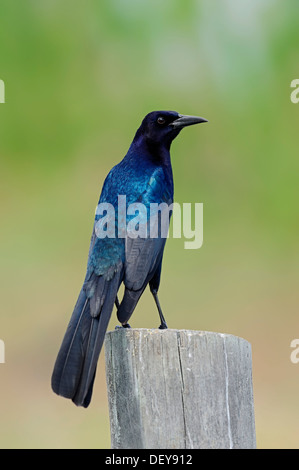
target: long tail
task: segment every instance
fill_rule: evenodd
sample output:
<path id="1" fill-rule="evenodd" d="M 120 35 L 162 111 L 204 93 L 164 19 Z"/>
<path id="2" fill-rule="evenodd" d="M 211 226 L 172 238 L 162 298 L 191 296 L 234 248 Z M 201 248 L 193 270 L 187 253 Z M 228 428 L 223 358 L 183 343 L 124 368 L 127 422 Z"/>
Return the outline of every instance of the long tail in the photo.
<path id="1" fill-rule="evenodd" d="M 120 273 L 116 273 L 113 279 L 107 282 L 99 278 L 99 282 L 104 282 L 105 286 L 98 286 L 94 295 L 95 297 L 99 290 L 105 293 L 101 298 L 99 302 L 100 313 L 95 317 L 92 303 L 94 298 L 88 298 L 83 288 L 81 290 L 56 360 L 52 376 L 52 388 L 55 393 L 64 397 L 69 398 L 78 406 L 87 407 L 90 403 L 98 358 L 101 350 L 119 286 L 120 280 Z"/>

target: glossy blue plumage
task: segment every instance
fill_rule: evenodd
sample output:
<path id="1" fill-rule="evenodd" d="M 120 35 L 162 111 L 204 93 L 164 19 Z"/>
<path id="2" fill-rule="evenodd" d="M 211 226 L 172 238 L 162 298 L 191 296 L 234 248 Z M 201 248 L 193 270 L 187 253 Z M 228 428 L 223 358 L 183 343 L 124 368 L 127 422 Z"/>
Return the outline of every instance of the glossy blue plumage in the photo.
<path id="1" fill-rule="evenodd" d="M 96 239 L 94 246 L 90 254 L 88 266 L 89 272 L 93 269 L 97 274 L 108 275 L 112 266 L 118 266 L 120 262 L 125 262 L 125 239 L 118 239 L 118 195 L 126 196 L 126 213 L 128 206 L 136 202 L 142 203 L 147 209 L 147 215 L 150 216 L 150 203 L 157 203 L 166 202 L 170 205 L 173 201 L 173 180 L 169 152 L 165 151 L 165 161 L 152 161 L 145 143 L 134 140 L 127 154 L 121 162 L 110 171 L 105 180 L 100 198 L 99 203 L 107 202 L 113 205 L 115 209 L 115 239 Z M 134 217 L 127 215 L 126 224 Z M 98 221 L 100 217 L 96 216 L 95 221 Z"/>
<path id="2" fill-rule="evenodd" d="M 168 206 L 173 202 L 173 180 L 169 150 L 172 140 L 177 136 L 183 126 L 205 121 L 201 118 L 182 116 L 172 111 L 158 111 L 147 114 L 140 126 L 126 155 L 120 163 L 113 167 L 105 179 L 99 202 L 113 204 L 115 215 L 115 238 L 99 238 L 97 231 L 98 224 L 105 213 L 97 212 L 89 251 L 86 276 L 56 361 L 52 377 L 52 387 L 55 393 L 72 399 L 75 404 L 86 407 L 90 402 L 98 357 L 103 343 L 105 334 L 114 304 L 118 307 L 117 314 L 119 321 L 125 326 L 132 314 L 141 295 L 148 284 L 155 299 L 161 320 L 161 327 L 165 328 L 166 324 L 157 297 L 157 293 L 159 286 L 163 253 L 166 239 L 160 236 L 153 238 L 149 236 L 132 238 L 129 231 L 125 236 L 119 236 L 118 230 L 123 221 L 118 211 L 119 196 L 126 196 L 126 213 L 129 206 L 134 203 L 141 203 L 147 208 L 140 224 L 144 223 L 149 228 L 150 205 L 164 203 Z M 122 301 L 118 305 L 117 292 L 122 281 L 126 287 Z M 126 224 L 130 221 L 134 215 L 126 215 Z"/>

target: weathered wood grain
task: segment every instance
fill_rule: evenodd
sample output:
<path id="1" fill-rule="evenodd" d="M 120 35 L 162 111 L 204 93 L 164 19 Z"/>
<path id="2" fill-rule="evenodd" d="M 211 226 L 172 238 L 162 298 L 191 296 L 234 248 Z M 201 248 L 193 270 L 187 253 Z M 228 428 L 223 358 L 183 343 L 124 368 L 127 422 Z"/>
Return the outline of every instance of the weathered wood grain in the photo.
<path id="1" fill-rule="evenodd" d="M 244 339 L 225 334 L 187 330 L 129 329 L 118 329 L 107 333 L 105 343 L 106 370 L 111 432 L 111 447 L 115 449 L 124 448 L 142 449 L 251 448 L 256 447 L 252 381 L 252 364 L 250 344 Z"/>

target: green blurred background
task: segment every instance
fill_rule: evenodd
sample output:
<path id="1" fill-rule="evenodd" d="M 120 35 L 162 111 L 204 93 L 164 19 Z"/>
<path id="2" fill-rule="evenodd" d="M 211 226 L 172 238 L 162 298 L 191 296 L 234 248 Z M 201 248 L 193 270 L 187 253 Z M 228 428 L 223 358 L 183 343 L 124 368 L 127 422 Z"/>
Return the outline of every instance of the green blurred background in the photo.
<path id="1" fill-rule="evenodd" d="M 1 269 L 0 278 L 1 300 L 0 335 L 6 345 L 6 364 L 0 364 L 0 448 L 110 448 L 110 437 L 103 354 L 100 359 L 92 404 L 86 411 L 53 394 L 50 388 L 50 378 L 56 355 L 84 276 L 94 213 L 104 178 L 111 167 L 123 157 L 143 116 L 154 109 L 172 109 L 187 114 L 199 114 L 209 119 L 209 124 L 184 130 L 172 147 L 176 202 L 204 202 L 204 244 L 200 250 L 184 250 L 183 240 L 170 239 L 166 247 L 160 297 L 170 327 L 225 332 L 246 338 L 252 344 L 257 443 L 259 448 L 299 448 L 299 366 L 290 361 L 290 341 L 299 336 L 298 301 L 298 225 L 298 124 L 299 106 L 290 102 L 290 82 L 299 75 L 299 4 L 297 0 L 221 0 L 84 0 L 0 0 L 0 77 L 6 85 L 6 104 L 0 104 L 1 231 L 0 236 Z M 150 294 L 146 291 L 132 318 L 132 327 L 158 327 L 158 317 Z M 114 313 L 109 329 L 117 325 Z"/>

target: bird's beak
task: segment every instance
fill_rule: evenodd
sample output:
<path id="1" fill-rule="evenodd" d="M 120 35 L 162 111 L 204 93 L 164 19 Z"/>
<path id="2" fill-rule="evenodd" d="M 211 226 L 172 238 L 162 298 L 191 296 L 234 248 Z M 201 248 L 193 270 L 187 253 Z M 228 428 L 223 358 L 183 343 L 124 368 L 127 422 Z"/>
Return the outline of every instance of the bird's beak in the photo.
<path id="1" fill-rule="evenodd" d="M 184 127 L 200 123 L 207 122 L 208 122 L 205 118 L 201 117 L 185 115 L 179 115 L 179 117 L 170 124 L 171 126 L 175 128 L 180 129 Z"/>

